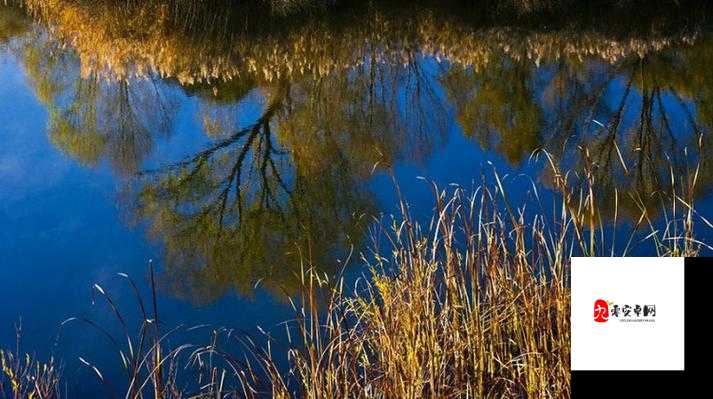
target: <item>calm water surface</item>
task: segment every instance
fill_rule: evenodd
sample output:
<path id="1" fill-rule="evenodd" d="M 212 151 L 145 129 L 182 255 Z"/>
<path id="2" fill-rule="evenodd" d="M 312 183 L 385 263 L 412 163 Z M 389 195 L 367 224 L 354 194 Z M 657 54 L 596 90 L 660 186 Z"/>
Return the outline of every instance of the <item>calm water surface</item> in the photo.
<path id="1" fill-rule="evenodd" d="M 422 176 L 446 187 L 452 183 L 471 188 L 498 169 L 514 204 L 527 203 L 535 186 L 546 203 L 555 197 L 543 159 L 529 159 L 534 150 L 546 148 L 567 167 L 581 172 L 583 147 L 589 149 L 602 204 L 612 204 L 615 187 L 621 195 L 616 230 L 628 231 L 642 211 L 628 194 L 667 191 L 671 169 L 679 177 L 711 151 L 710 128 L 713 124 L 713 43 L 703 27 L 693 24 L 646 32 L 602 31 L 582 28 L 547 31 L 488 25 L 422 9 L 407 15 L 372 9 L 334 17 L 271 22 L 261 27 L 234 28 L 239 17 L 228 12 L 175 10 L 157 6 L 141 10 L 86 7 L 69 2 L 61 8 L 30 0 L 24 8 L 0 7 L 0 179 L 0 345 L 14 346 L 14 324 L 21 320 L 23 348 L 64 358 L 68 375 L 88 375 L 75 359 L 82 354 L 108 370 L 119 361 L 93 330 L 69 325 L 57 339 L 61 321 L 79 314 L 109 325 L 113 319 L 102 304 L 92 305 L 91 285 L 99 281 L 129 313 L 136 307 L 133 295 L 117 272 L 127 272 L 144 286 L 149 259 L 157 266 L 163 323 L 167 325 L 208 323 L 256 332 L 257 325 L 272 329 L 293 315 L 284 296 L 296 292 L 299 252 L 332 276 L 351 246 L 364 249 L 373 217 L 397 212 L 394 180 L 422 222 L 431 214 L 432 195 Z M 694 197 L 699 214 L 713 217 L 713 164 L 703 161 Z M 641 241 L 651 230 L 640 231 L 629 254 L 656 255 L 655 245 Z M 657 227 L 666 228 L 660 202 L 654 197 L 643 199 Z M 700 221 L 696 223 L 697 239 L 712 243 L 712 232 Z M 614 216 L 604 208 L 600 220 L 611 226 Z M 622 233 L 614 244 L 619 253 L 627 241 Z M 355 277 L 363 271 L 356 265 L 347 272 Z"/>

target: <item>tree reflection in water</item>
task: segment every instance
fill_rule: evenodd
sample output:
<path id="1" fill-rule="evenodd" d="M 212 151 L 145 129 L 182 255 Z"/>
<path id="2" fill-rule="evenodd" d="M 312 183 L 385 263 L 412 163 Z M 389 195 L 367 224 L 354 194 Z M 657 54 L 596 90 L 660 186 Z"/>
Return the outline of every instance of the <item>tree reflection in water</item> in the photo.
<path id="1" fill-rule="evenodd" d="M 387 172 L 401 161 L 422 163 L 446 143 L 454 126 L 485 150 L 498 155 L 517 170 L 534 150 L 545 148 L 581 179 L 593 179 L 602 203 L 621 204 L 620 220 L 639 221 L 643 209 L 650 218 L 659 211 L 662 196 L 670 196 L 670 176 L 679 176 L 710 151 L 708 134 L 713 118 L 710 67 L 711 40 L 705 35 L 692 29 L 612 34 L 590 29 L 540 32 L 484 25 L 460 14 L 418 7 L 408 12 L 394 12 L 373 6 L 348 10 L 333 18 L 276 17 L 235 30 L 229 11 L 219 17 L 209 7 L 186 10 L 161 6 L 161 2 L 118 9 L 109 2 L 93 8 L 83 2 L 26 2 L 28 13 L 40 22 L 32 27 L 8 23 L 18 11 L 4 8 L 0 16 L 0 43 L 11 41 L 39 98 L 49 111 L 48 135 L 58 148 L 90 167 L 106 160 L 118 174 L 128 177 L 123 201 L 165 249 L 165 274 L 176 293 L 203 303 L 213 301 L 232 289 L 250 296 L 257 281 L 277 295 L 297 290 L 300 260 L 317 266 L 334 275 L 345 253 L 362 245 L 370 219 L 379 210 L 368 184 L 374 170 Z M 212 142 L 181 160 L 148 170 L 145 166 L 160 138 L 172 135 L 179 102 L 186 95 L 196 97 L 204 133 Z M 676 192 L 687 202 L 710 191 L 712 175 L 710 165 L 703 162 L 696 193 Z M 246 103 L 257 98 L 262 105 L 259 117 L 245 127 L 236 122 Z M 555 188 L 553 176 L 541 175 L 541 184 Z M 604 208 L 596 223 L 616 217 Z M 592 176 L 584 176 L 585 164 L 596 165 Z M 212 20 L 209 30 L 195 28 Z"/>

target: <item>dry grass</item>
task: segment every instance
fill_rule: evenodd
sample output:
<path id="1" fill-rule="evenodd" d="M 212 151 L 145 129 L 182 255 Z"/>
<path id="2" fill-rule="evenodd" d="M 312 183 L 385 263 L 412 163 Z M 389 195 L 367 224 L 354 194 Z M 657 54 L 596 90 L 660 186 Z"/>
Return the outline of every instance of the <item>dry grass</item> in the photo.
<path id="1" fill-rule="evenodd" d="M 514 230 L 501 216 L 487 189 L 469 198 L 457 189 L 453 194 L 437 193 L 437 209 L 429 229 L 422 231 L 405 210 L 402 219 L 393 221 L 390 228 L 381 232 L 392 252 L 387 258 L 375 253 L 371 262 L 372 277 L 359 287 L 358 295 L 345 297 L 340 290 L 336 291 L 326 316 L 314 316 L 319 311 L 311 297 L 306 298 L 308 318 L 299 327 L 301 342 L 307 342 L 306 349 L 290 351 L 298 377 L 301 397 L 390 397 L 409 398 L 432 397 L 559 397 L 567 395 L 569 384 L 569 333 L 568 292 L 562 263 L 547 265 L 534 259 L 533 254 L 524 248 L 526 229 L 518 220 Z M 313 292 L 317 280 L 307 272 L 306 292 Z M 326 325 L 315 324 L 325 317 Z"/>
<path id="2" fill-rule="evenodd" d="M 377 223 L 371 252 L 361 255 L 372 274 L 346 290 L 343 278 L 319 274 L 307 262 L 301 266 L 301 296 L 292 299 L 296 319 L 285 323 L 287 342 L 281 343 L 266 332 L 267 344 L 261 344 L 247 335 L 230 330 L 216 329 L 207 345 L 185 344 L 168 350 L 164 339 L 177 330 L 160 331 L 154 289 L 151 306 L 145 306 L 132 280 L 128 280 L 139 301 L 143 321 L 134 335 L 107 292 L 96 286 L 121 325 L 126 346 L 112 337 L 128 376 L 126 384 L 105 384 L 128 398 L 236 397 L 377 398 L 476 397 L 569 398 L 569 260 L 573 254 L 611 254 L 599 207 L 619 204 L 599 204 L 592 166 L 588 161 L 580 172 L 565 173 L 547 153 L 540 153 L 555 179 L 556 198 L 553 212 L 530 212 L 525 206 L 546 209 L 533 181 L 531 202 L 514 208 L 503 185 L 504 178 L 494 171 L 471 193 L 458 188 L 443 191 L 433 186 L 435 205 L 431 221 L 424 229 L 415 221 L 405 200 L 401 202 L 401 216 Z M 656 228 L 645 206 L 628 239 L 650 242 L 659 255 L 696 255 L 702 244 L 693 238 L 694 219 L 698 221 L 692 202 L 699 171 L 695 166 L 686 177 L 671 176 L 671 189 L 657 194 L 666 205 L 665 228 Z M 53 368 L 18 362 L 16 355 L 7 357 L 13 375 L 33 375 L 9 381 L 47 381 L 49 388 L 41 397 L 57 397 L 59 380 Z M 103 380 L 101 372 L 87 360 L 82 361 Z M 86 320 L 80 320 L 109 336 L 109 332 Z M 194 370 L 191 374 L 179 377 L 181 370 Z M 195 382 L 185 385 L 185 378 L 194 378 Z M 289 369 L 283 368 L 285 356 Z M 627 193 L 635 198 L 641 193 Z"/>
<path id="3" fill-rule="evenodd" d="M 16 399 L 47 398 L 57 398 L 61 396 L 60 383 L 61 369 L 55 362 L 53 358 L 46 362 L 42 362 L 29 354 L 22 354 L 20 347 L 21 328 L 18 324 L 16 328 L 16 345 L 14 350 L 0 350 L 0 364 L 2 368 L 0 375 L 0 397 Z"/>
<path id="4" fill-rule="evenodd" d="M 367 59 L 389 65 L 408 64 L 425 55 L 476 70 L 484 70 L 504 56 L 516 61 L 537 64 L 560 61 L 576 65 L 592 57 L 611 64 L 633 57 L 639 58 L 675 46 L 688 46 L 699 38 L 695 31 L 653 32 L 649 35 L 629 34 L 622 37 L 589 29 L 573 30 L 521 29 L 516 25 L 489 27 L 477 21 L 480 14 L 467 7 L 430 7 L 426 4 L 398 8 L 360 6 L 355 12 L 341 11 L 288 24 L 282 19 L 248 18 L 236 11 L 224 10 L 212 2 L 162 0 L 146 2 L 55 0 L 22 0 L 26 13 L 50 31 L 53 43 L 76 52 L 83 77 L 95 76 L 111 80 L 145 79 L 155 75 L 165 78 L 175 78 L 184 85 L 240 79 L 253 79 L 262 86 L 272 86 L 286 79 L 297 80 L 310 76 L 322 78 L 332 74 L 342 74 L 363 67 Z M 298 2 L 308 9 L 328 5 L 329 1 L 271 0 L 274 7 L 281 10 L 298 8 Z M 246 27 L 243 32 L 229 16 L 238 20 L 255 19 L 260 29 Z M 547 1 L 534 0 L 522 3 L 522 9 L 538 8 Z M 184 22 L 189 27 L 210 26 L 198 36 L 192 29 L 180 28 Z"/>
<path id="5" fill-rule="evenodd" d="M 440 191 L 434 187 L 435 202 L 434 215 L 427 229 L 423 229 L 414 221 L 405 202 L 401 202 L 401 217 L 378 228 L 373 254 L 364 257 L 373 275 L 357 284 L 356 292 L 346 293 L 341 280 L 332 281 L 308 268 L 303 273 L 302 296 L 295 306 L 297 321 L 287 325 L 290 342 L 289 358 L 293 380 L 285 382 L 270 350 L 248 346 L 267 375 L 267 382 L 240 377 L 243 386 L 267 386 L 274 397 L 518 397 L 569 397 L 569 306 L 568 271 L 571 254 L 596 255 L 627 254 L 633 241 L 646 241 L 659 256 L 696 255 L 702 244 L 693 239 L 693 196 L 698 178 L 698 166 L 679 178 L 671 175 L 671 190 L 654 194 L 666 205 L 663 228 L 655 228 L 654 217 L 641 202 L 641 215 L 625 239 L 626 245 L 615 254 L 599 206 L 618 207 L 618 194 L 613 204 L 599 204 L 592 162 L 587 162 L 580 173 L 562 171 L 548 153 L 541 153 L 556 181 L 554 187 L 559 193 L 554 212 L 549 217 L 543 212 L 527 213 L 524 206 L 513 208 L 500 176 L 494 171 L 490 184 L 484 183 L 468 196 L 464 190 Z M 534 182 L 532 207 L 545 210 Z M 643 193 L 631 192 L 624 194 L 640 201 Z M 588 161 L 586 148 L 582 157 Z"/>
<path id="6" fill-rule="evenodd" d="M 287 324 L 292 381 L 285 381 L 270 350 L 247 346 L 268 376 L 267 383 L 241 378 L 242 385 L 269 386 L 273 397 L 335 398 L 340 397 L 418 398 L 423 397 L 485 397 L 552 398 L 569 397 L 569 260 L 572 255 L 608 255 L 613 254 L 599 207 L 619 204 L 598 204 L 592 163 L 587 162 L 580 173 L 561 171 L 555 160 L 544 151 L 541 155 L 556 179 L 555 188 L 560 191 L 553 214 L 526 212 L 527 206 L 545 210 L 534 182 L 532 186 L 533 202 L 514 208 L 504 188 L 503 178 L 493 171 L 491 183 L 484 182 L 471 195 L 459 188 L 442 192 L 434 186 L 435 208 L 428 228 L 423 229 L 412 218 L 406 202 L 401 200 L 401 216 L 387 224 L 379 223 L 373 252 L 362 259 L 370 265 L 371 276 L 356 283 L 355 292 L 346 293 L 342 282 L 303 268 L 302 297 L 294 305 L 297 321 Z M 645 241 L 661 256 L 697 254 L 702 244 L 693 239 L 693 217 L 692 197 L 698 177 L 697 167 L 681 178 L 671 177 L 671 191 L 656 193 L 667 207 L 662 228 L 657 228 L 645 206 L 626 241 Z M 629 193 L 636 199 L 643 193 Z"/>
<path id="7" fill-rule="evenodd" d="M 569 307 L 568 268 L 571 255 L 616 255 L 605 243 L 609 242 L 599 207 L 619 204 L 598 204 L 592 170 L 595 166 L 587 161 L 581 174 L 563 172 L 548 153 L 542 153 L 556 179 L 555 187 L 560 193 L 553 216 L 537 213 L 526 221 L 526 205 L 513 209 L 499 175 L 493 171 L 493 184 L 483 184 L 470 196 L 459 188 L 449 193 L 434 188 L 436 204 L 429 228 L 424 230 L 411 218 L 406 202 L 401 203 L 402 215 L 379 233 L 391 253 L 384 257 L 379 249 L 366 259 L 371 265 L 372 277 L 362 282 L 355 295 L 345 296 L 342 288 L 331 289 L 327 312 L 321 316 L 313 294 L 301 298 L 299 344 L 290 353 L 300 397 L 525 397 L 569 397 Z M 663 227 L 658 229 L 643 204 L 641 214 L 626 241 L 649 241 L 659 256 L 695 256 L 703 244 L 693 238 L 694 209 L 691 203 L 700 171 L 698 165 L 682 178 L 671 175 L 671 190 L 657 194 L 665 205 Z M 336 286 L 307 272 L 303 291 L 310 293 Z M 534 207 L 544 210 L 533 182 Z M 278 381 L 278 391 L 284 395 L 288 389 Z M 634 200 L 645 194 L 630 192 Z M 376 242 L 374 248 L 385 247 Z"/>

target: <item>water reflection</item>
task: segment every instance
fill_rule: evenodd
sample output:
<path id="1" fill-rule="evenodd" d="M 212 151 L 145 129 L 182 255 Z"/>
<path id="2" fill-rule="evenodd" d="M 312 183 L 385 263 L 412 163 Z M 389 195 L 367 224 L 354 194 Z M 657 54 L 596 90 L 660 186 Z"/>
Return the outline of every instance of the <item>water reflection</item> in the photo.
<path id="1" fill-rule="evenodd" d="M 275 17 L 234 27 L 240 11 L 174 7 L 162 2 L 118 8 L 104 2 L 99 8 L 79 1 L 25 1 L 24 13 L 40 22 L 30 27 L 14 7 L 0 12 L 0 42 L 11 42 L 38 96 L 49 112 L 48 135 L 57 148 L 91 167 L 106 160 L 119 175 L 127 176 L 122 200 L 165 248 L 165 271 L 176 293 L 204 303 L 215 300 L 231 289 L 250 296 L 256 281 L 276 294 L 291 293 L 297 288 L 300 258 L 335 274 L 340 256 L 364 240 L 370 216 L 379 210 L 367 183 L 374 172 L 387 172 L 399 162 L 424 162 L 447 142 L 454 125 L 484 150 L 500 156 L 516 171 L 534 150 L 546 147 L 564 166 L 597 182 L 598 196 L 613 204 L 615 191 L 624 212 L 618 217 L 636 220 L 644 209 L 655 215 L 662 198 L 651 193 L 668 193 L 671 175 L 679 176 L 711 150 L 707 133 L 712 123 L 710 68 L 711 41 L 699 30 L 688 28 L 624 35 L 588 30 L 537 32 L 478 24 L 476 20 L 421 7 L 404 14 L 369 6 L 327 18 Z M 154 160 L 157 167 L 145 167 L 159 141 L 173 134 L 180 101 L 187 96 L 198 99 L 197 116 L 210 143 L 177 160 Z M 713 174 L 704 162 L 695 193 L 681 193 L 688 201 L 709 191 Z M 260 112 L 248 125 L 237 122 L 247 102 L 260 104 Z M 542 185 L 555 189 L 555 178 L 542 174 Z M 596 164 L 593 177 L 584 174 L 586 164 Z M 610 220 L 612 213 L 597 217 Z"/>
<path id="2" fill-rule="evenodd" d="M 596 165 L 593 177 L 599 187 L 599 197 L 613 203 L 615 190 L 623 194 L 620 204 L 627 217 L 638 218 L 642 207 L 654 215 L 661 210 L 661 192 L 670 195 L 672 176 L 677 177 L 691 175 L 686 171 L 709 153 L 710 116 L 707 109 L 711 99 L 706 97 L 708 71 L 699 64 L 710 47 L 710 41 L 702 39 L 694 46 L 665 50 L 649 55 L 624 60 L 613 65 L 604 66 L 589 62 L 586 80 L 571 67 L 560 65 L 552 72 L 552 77 L 544 82 L 543 96 L 549 121 L 547 128 L 546 147 L 568 162 L 570 168 L 582 171 L 582 166 L 589 162 Z M 710 165 L 703 162 L 698 179 L 697 192 L 685 194 L 698 197 L 711 189 Z M 588 155 L 583 155 L 581 148 L 587 148 Z M 684 188 L 678 187 L 680 196 Z"/>
<path id="3" fill-rule="evenodd" d="M 157 88 L 157 78 L 106 81 L 93 73 L 81 77 L 78 58 L 45 32 L 34 32 L 15 48 L 22 60 L 28 80 L 33 87 L 37 97 L 46 108 L 49 115 L 47 131 L 51 142 L 59 149 L 74 157 L 85 165 L 94 166 L 102 159 L 108 159 L 115 170 L 122 174 L 132 174 L 137 172 L 144 159 L 151 153 L 155 137 L 169 135 L 175 106 L 162 90 Z"/>

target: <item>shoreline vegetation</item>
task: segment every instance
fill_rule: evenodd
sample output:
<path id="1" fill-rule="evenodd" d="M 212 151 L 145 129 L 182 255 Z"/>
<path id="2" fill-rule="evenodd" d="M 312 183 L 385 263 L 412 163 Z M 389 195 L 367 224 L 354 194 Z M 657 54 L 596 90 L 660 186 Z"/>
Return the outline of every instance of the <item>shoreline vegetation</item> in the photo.
<path id="1" fill-rule="evenodd" d="M 370 250 L 345 261 L 366 263 L 371 274 L 357 281 L 353 293 L 344 287 L 344 279 L 323 274 L 306 260 L 299 268 L 300 293 L 289 298 L 296 317 L 284 323 L 287 342 L 278 343 L 269 331 L 259 328 L 265 343 L 243 332 L 213 327 L 206 344 L 172 342 L 170 337 L 186 327 L 163 326 L 159 321 L 153 266 L 148 277 L 152 297 L 143 299 L 135 281 L 123 273 L 128 289 L 135 293 L 142 322 L 131 327 L 110 294 L 95 283 L 95 296 L 106 304 L 124 333 L 114 337 L 106 327 L 84 318 L 70 318 L 62 325 L 79 324 L 107 340 L 109 350 L 116 350 L 127 380 L 107 381 L 100 369 L 84 356 L 78 359 L 112 393 L 131 398 L 305 397 L 310 398 L 361 397 L 486 397 L 569 398 L 569 260 L 572 255 L 620 256 L 625 253 L 639 229 L 651 231 L 643 240 L 655 247 L 658 256 L 696 256 L 704 244 L 693 237 L 693 223 L 713 225 L 695 211 L 693 201 L 700 163 L 685 176 L 671 176 L 670 190 L 655 193 L 667 214 L 664 227 L 653 225 L 638 192 L 617 193 L 613 203 L 605 203 L 596 196 L 595 164 L 588 163 L 583 176 L 563 170 L 551 154 L 542 151 L 532 155 L 544 159 L 555 176 L 559 197 L 551 204 L 540 204 L 536 185 L 531 182 L 535 208 L 555 207 L 554 215 L 526 213 L 526 204 L 511 204 L 498 171 L 471 192 L 458 187 L 443 191 L 431 183 L 435 202 L 430 222 L 424 227 L 412 218 L 407 200 L 400 199 L 401 216 L 375 222 Z M 14 398 L 64 398 L 60 367 L 54 359 L 45 364 L 28 354 L 3 351 L 1 387 Z M 626 249 L 613 248 L 598 215 L 605 206 L 617 213 L 617 195 L 629 195 L 641 204 L 640 220 L 632 229 Z"/>
<path id="2" fill-rule="evenodd" d="M 713 228 L 709 220 L 695 211 L 695 202 L 711 184 L 712 176 L 703 165 L 709 148 L 697 126 L 691 141 L 673 140 L 670 147 L 646 142 L 657 134 L 643 106 L 640 129 L 623 130 L 618 116 L 601 128 L 602 140 L 574 142 L 575 164 L 535 144 L 512 149 L 514 161 L 524 154 L 546 166 L 542 176 L 518 176 L 530 187 L 527 202 L 513 201 L 497 169 L 488 170 L 474 189 L 432 187 L 434 202 L 429 222 L 415 220 L 407 198 L 400 197 L 398 216 L 373 221 L 368 250 L 355 250 L 340 265 L 359 264 L 369 271 L 349 289 L 341 272 L 333 273 L 318 260 L 298 251 L 295 287 L 273 284 L 274 291 L 284 290 L 295 315 L 281 326 L 288 341 L 278 341 L 269 328 L 256 335 L 212 326 L 204 341 L 175 342 L 179 332 L 198 328 L 162 324 L 153 267 L 146 285 L 121 273 L 138 304 L 136 309 L 119 309 L 111 294 L 97 283 L 93 293 L 115 319 L 119 335 L 90 319 L 70 318 L 61 327 L 92 329 L 115 355 L 125 380 L 110 379 L 88 356 L 76 360 L 106 388 L 108 396 L 133 398 L 314 397 L 408 397 L 569 398 L 569 259 L 573 256 L 626 256 L 636 245 L 648 245 L 657 256 L 695 256 L 708 245 L 697 240 L 694 227 Z M 217 101 L 233 102 L 258 89 L 271 101 L 255 126 L 217 137 L 215 146 L 189 159 L 197 165 L 190 173 L 178 174 L 193 164 L 184 161 L 167 170 L 162 186 L 143 192 L 147 216 L 171 216 L 164 225 L 179 218 L 154 202 L 163 200 L 170 205 L 197 198 L 211 187 L 201 179 L 196 195 L 181 184 L 210 175 L 212 158 L 229 159 L 222 150 L 243 149 L 233 167 L 215 167 L 220 172 L 233 170 L 220 206 L 220 227 L 209 224 L 205 246 L 212 250 L 214 229 L 223 234 L 224 210 L 234 179 L 250 149 L 271 155 L 272 118 L 300 108 L 301 94 L 331 76 L 354 70 L 371 78 L 363 87 L 373 89 L 372 63 L 395 64 L 419 73 L 417 59 L 425 54 L 475 72 L 492 66 L 503 53 L 506 65 L 560 62 L 579 72 L 586 57 L 595 57 L 606 65 L 621 63 L 643 73 L 635 61 L 680 45 L 687 48 L 677 53 L 705 66 L 706 40 L 690 21 L 706 15 L 684 10 L 684 2 L 587 2 L 595 10 L 608 5 L 640 12 L 652 20 L 647 30 L 628 37 L 600 28 L 595 16 L 578 22 L 590 28 L 580 32 L 566 23 L 571 9 L 545 29 L 530 29 L 540 21 L 571 7 L 572 1 L 510 1 L 493 12 L 498 15 L 515 15 L 522 27 L 500 26 L 485 14 L 476 29 L 469 18 L 424 6 L 408 11 L 368 6 L 368 24 L 341 24 L 357 6 L 341 2 L 272 1 L 242 4 L 268 19 L 249 22 L 257 28 L 235 28 L 236 4 L 216 1 L 101 2 L 58 0 L 25 0 L 0 35 L 0 42 L 24 34 L 46 38 L 41 49 L 29 46 L 21 51 L 31 80 L 59 130 L 52 141 L 74 147 L 77 157 L 97 162 L 100 147 L 116 133 L 111 116 L 104 121 L 110 134 L 82 139 L 82 104 L 61 108 L 68 97 L 50 77 L 70 77 L 74 59 L 62 52 L 70 48 L 78 60 L 77 94 L 90 93 L 86 109 L 95 110 L 96 95 L 115 83 L 127 104 L 129 89 L 157 77 Z M 44 359 L 21 350 L 19 333 L 15 348 L 1 351 L 0 392 L 11 398 L 69 398 L 62 365 L 73 359 Z M 319 143 L 320 130 L 309 131 L 299 119 L 292 136 L 282 137 L 288 155 L 303 163 L 300 176 L 321 176 L 332 162 L 300 155 L 300 143 Z M 359 178 L 394 162 L 370 142 L 352 147 L 363 159 L 354 168 Z M 688 95 L 696 82 L 679 73 L 675 57 L 659 66 Z M 346 93 L 347 105 L 337 111 L 326 106 L 324 114 L 337 114 L 346 108 L 359 114 L 366 95 Z M 305 204 L 338 197 L 355 179 L 340 178 L 348 183 L 319 196 L 307 196 Z M 18 21 L 23 13 L 45 24 L 51 34 L 36 33 Z M 656 14 L 677 3 L 678 23 L 670 25 Z M 141 160 L 126 156 L 140 151 L 116 151 L 130 159 L 124 173 L 137 174 Z M 353 137 L 372 127 L 375 144 L 385 131 L 364 123 Z M 191 254 L 196 254 L 195 236 L 179 237 Z M 296 233 L 280 242 L 280 251 L 298 240 Z M 455 87 L 464 87 L 465 73 L 453 75 Z M 314 225 L 353 225 L 319 218 Z M 200 11 L 222 4 L 227 10 L 224 14 Z M 662 89 L 657 86 L 643 102 L 650 105 Z M 563 140 L 569 141 L 572 124 L 562 124 Z M 352 230 L 328 228 L 321 238 Z M 678 150 L 668 166 L 663 163 L 669 149 Z M 133 311 L 141 317 L 137 326 L 126 321 Z M 551 204 L 537 189 L 555 192 Z M 639 81 L 631 71 L 626 93 Z M 147 137 L 161 129 L 147 123 Z M 628 149 L 619 145 L 633 132 Z M 139 293 L 145 285 L 151 293 L 147 299 Z M 305 95 L 304 103 L 322 103 Z M 243 232 L 244 223 L 227 232 Z M 232 96 L 217 96 L 224 87 Z M 86 124 L 97 130 L 97 118 Z M 340 13 L 330 19 L 330 6 Z M 352 81 L 338 82 L 353 89 Z M 302 240 L 316 246 L 320 240 Z"/>
<path id="3" fill-rule="evenodd" d="M 479 8 L 457 1 L 438 6 L 421 1 L 409 7 L 389 2 L 369 2 L 359 5 L 348 2 L 327 2 L 333 9 L 284 16 L 267 11 L 261 14 L 260 2 L 243 3 L 239 6 L 221 0 L 201 2 L 177 0 L 162 0 L 145 3 L 129 1 L 103 1 L 96 5 L 92 2 L 73 0 L 14 0 L 26 14 L 46 25 L 60 46 L 73 48 L 80 60 L 82 77 L 110 81 L 152 78 L 173 79 L 185 86 L 245 80 L 251 80 L 268 85 L 288 79 L 317 78 L 373 64 L 392 63 L 407 65 L 414 63 L 419 56 L 428 56 L 477 71 L 485 69 L 504 55 L 516 62 L 536 64 L 561 60 L 570 63 L 581 63 L 585 58 L 595 57 L 610 65 L 635 55 L 639 58 L 678 45 L 691 45 L 700 34 L 699 27 L 708 23 L 709 11 L 704 6 L 687 8 L 681 5 L 664 18 L 652 11 L 659 2 L 647 6 L 640 16 L 647 22 L 634 27 L 625 20 L 601 24 L 598 20 L 601 8 L 591 5 L 585 10 L 575 6 L 586 18 L 565 17 L 539 24 L 528 21 L 538 20 L 532 16 L 503 25 L 502 5 Z M 537 5 L 548 1 L 522 1 L 522 9 L 561 9 Z M 635 1 L 614 2 L 611 7 L 635 7 Z"/>
<path id="4" fill-rule="evenodd" d="M 481 71 L 504 55 L 517 63 L 536 64 L 559 61 L 575 64 L 593 56 L 610 65 L 633 56 L 641 58 L 677 46 L 692 46 L 701 34 L 701 28 L 709 23 L 706 9 L 678 7 L 667 18 L 648 17 L 643 24 L 634 26 L 627 21 L 602 23 L 586 19 L 572 21 L 568 24 L 528 25 L 511 21 L 507 24 L 495 23 L 468 8 L 458 7 L 441 9 L 419 2 L 411 8 L 387 7 L 378 2 L 360 7 L 354 5 L 336 9 L 331 13 L 288 18 L 269 14 L 256 21 L 244 17 L 244 10 L 224 1 L 199 2 L 176 0 L 158 0 L 145 3 L 126 0 L 93 2 L 73 0 L 5 0 L 19 11 L 2 17 L 20 19 L 22 14 L 45 25 L 58 48 L 71 48 L 79 59 L 82 77 L 111 81 L 158 77 L 175 80 L 185 86 L 253 79 L 263 85 L 289 79 L 324 76 L 328 74 L 366 66 L 365 56 L 370 56 L 369 63 L 411 64 L 419 56 L 431 56 L 455 65 Z M 5 30 L 21 31 L 21 21 L 12 21 Z M 218 20 L 215 14 L 221 3 L 222 18 Z M 623 1 L 620 6 L 636 2 Z"/>

